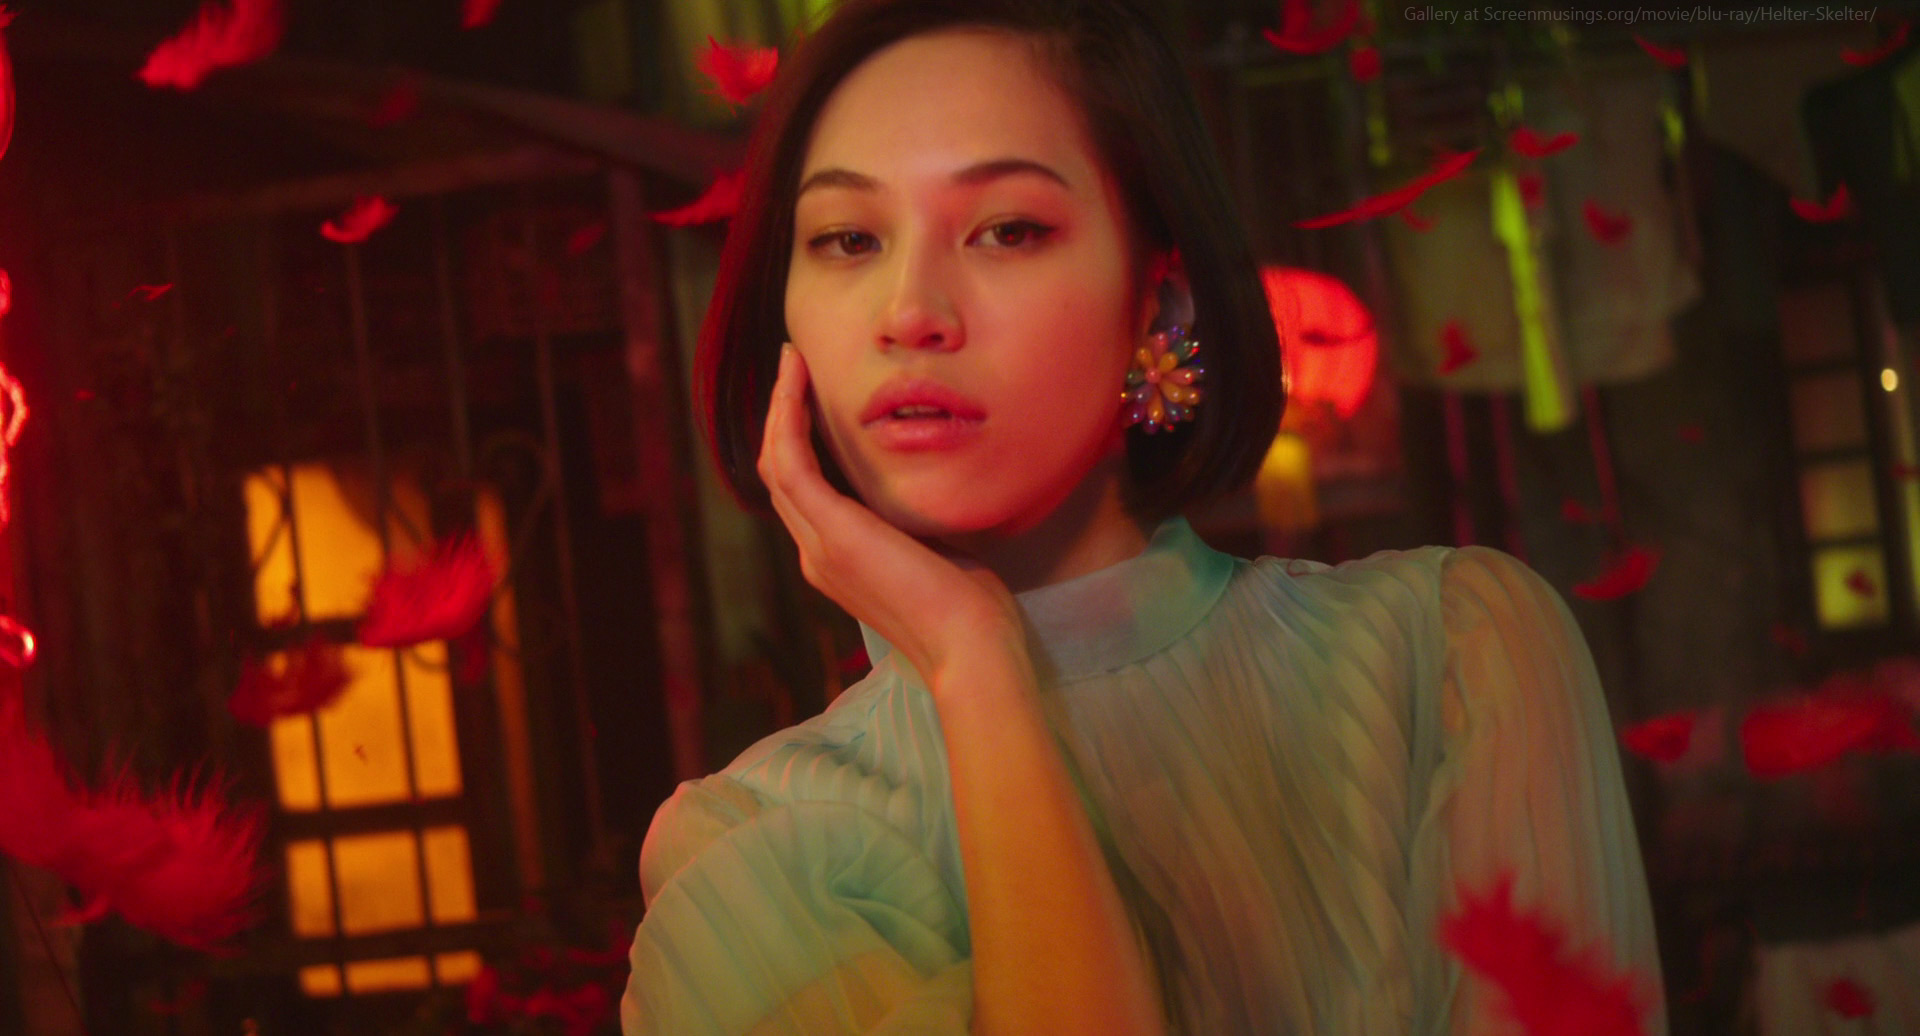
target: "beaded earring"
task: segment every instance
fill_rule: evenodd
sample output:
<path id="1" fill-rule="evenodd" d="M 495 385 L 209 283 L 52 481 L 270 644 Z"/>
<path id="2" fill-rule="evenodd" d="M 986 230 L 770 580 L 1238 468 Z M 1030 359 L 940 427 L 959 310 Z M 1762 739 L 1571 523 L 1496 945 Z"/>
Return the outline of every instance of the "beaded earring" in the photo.
<path id="1" fill-rule="evenodd" d="M 1126 377 L 1126 386 L 1122 393 L 1124 426 L 1144 425 L 1147 433 L 1170 431 L 1176 423 L 1191 420 L 1202 395 L 1197 385 L 1205 372 L 1198 359 L 1200 343 L 1192 338 L 1185 327 L 1177 325 L 1149 336 L 1148 343 L 1137 349 Z"/>

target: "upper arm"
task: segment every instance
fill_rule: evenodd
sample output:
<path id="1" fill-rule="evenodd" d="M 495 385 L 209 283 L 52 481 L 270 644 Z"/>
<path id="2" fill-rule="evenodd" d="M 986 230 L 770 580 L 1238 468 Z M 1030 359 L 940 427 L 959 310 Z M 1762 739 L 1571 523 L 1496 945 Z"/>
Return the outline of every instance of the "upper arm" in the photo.
<path id="1" fill-rule="evenodd" d="M 828 802 L 789 802 L 737 816 L 723 791 L 718 799 L 702 795 L 679 799 L 650 832 L 643 858 L 649 905 L 631 951 L 632 976 L 621 1008 L 625 1033 L 718 1034 L 768 1033 L 965 1032 L 971 1019 L 971 988 L 965 913 L 924 851 L 883 819 L 849 804 Z"/>
<path id="2" fill-rule="evenodd" d="M 1512 558 L 1486 548 L 1452 551 L 1443 566 L 1440 607 L 1446 645 L 1436 707 L 1443 746 L 1414 844 L 1415 887 L 1424 891 L 1414 914 L 1430 936 L 1435 919 L 1456 905 L 1456 889 L 1485 890 L 1502 874 L 1512 874 L 1515 903 L 1544 912 L 1566 935 L 1571 949 L 1600 948 L 1602 961 L 1641 975 L 1652 1001 L 1660 1003 L 1659 964 L 1649 895 L 1613 727 L 1590 653 L 1562 599 L 1539 576 Z M 1480 982 L 1461 979 L 1455 961 L 1436 957 L 1431 981 L 1453 993 L 1450 1033 L 1479 1032 L 1488 1024 L 1493 991 Z M 1665 1032 L 1664 1005 L 1649 1013 L 1650 1033 Z"/>

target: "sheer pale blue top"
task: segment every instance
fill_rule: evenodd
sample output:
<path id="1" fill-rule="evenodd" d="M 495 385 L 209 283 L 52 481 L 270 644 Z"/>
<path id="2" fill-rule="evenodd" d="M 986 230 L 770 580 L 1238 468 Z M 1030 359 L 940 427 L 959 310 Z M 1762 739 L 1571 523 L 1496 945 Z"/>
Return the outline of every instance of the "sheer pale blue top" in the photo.
<path id="1" fill-rule="evenodd" d="M 1178 517 L 1161 524 L 1139 557 L 1018 596 L 1042 684 L 1043 701 L 1166 994 L 1172 1031 L 1194 1034 L 1476 1034 L 1508 1032 L 1497 993 L 1439 948 L 1434 929 L 1463 886 L 1475 892 L 1510 872 L 1518 904 L 1547 912 L 1578 946 L 1643 977 L 1649 1035 L 1666 1032 L 1651 909 L 1611 721 L 1586 646 L 1557 593 L 1512 557 L 1484 548 L 1394 551 L 1336 567 L 1270 558 L 1247 561 L 1212 550 Z M 761 740 L 717 775 L 684 784 L 655 816 L 640 859 L 648 912 L 636 935 L 621 1020 L 626 1034 L 966 1033 L 972 1012 L 967 902 L 938 715 L 924 684 L 885 642 L 863 628 L 874 669 L 820 716 Z"/>

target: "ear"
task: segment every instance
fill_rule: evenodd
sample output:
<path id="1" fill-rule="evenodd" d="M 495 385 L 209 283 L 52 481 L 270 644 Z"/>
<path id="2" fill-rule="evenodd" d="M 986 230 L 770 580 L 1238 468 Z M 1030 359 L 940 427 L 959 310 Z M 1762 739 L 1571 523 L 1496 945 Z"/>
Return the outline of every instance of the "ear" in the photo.
<path id="1" fill-rule="evenodd" d="M 1142 334 L 1175 326 L 1190 326 L 1194 318 L 1194 306 L 1187 273 L 1177 249 L 1154 253 L 1149 259 L 1146 281 L 1147 296 L 1143 301 L 1146 324 Z"/>

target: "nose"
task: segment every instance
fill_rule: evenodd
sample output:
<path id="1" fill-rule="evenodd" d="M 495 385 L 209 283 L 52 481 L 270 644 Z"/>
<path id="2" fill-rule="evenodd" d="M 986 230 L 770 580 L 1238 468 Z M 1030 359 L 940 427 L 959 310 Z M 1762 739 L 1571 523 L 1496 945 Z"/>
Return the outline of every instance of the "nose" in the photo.
<path id="1" fill-rule="evenodd" d="M 938 257 L 920 251 L 901 255 L 878 321 L 877 344 L 884 351 L 897 346 L 947 351 L 963 345 L 964 329 Z"/>

